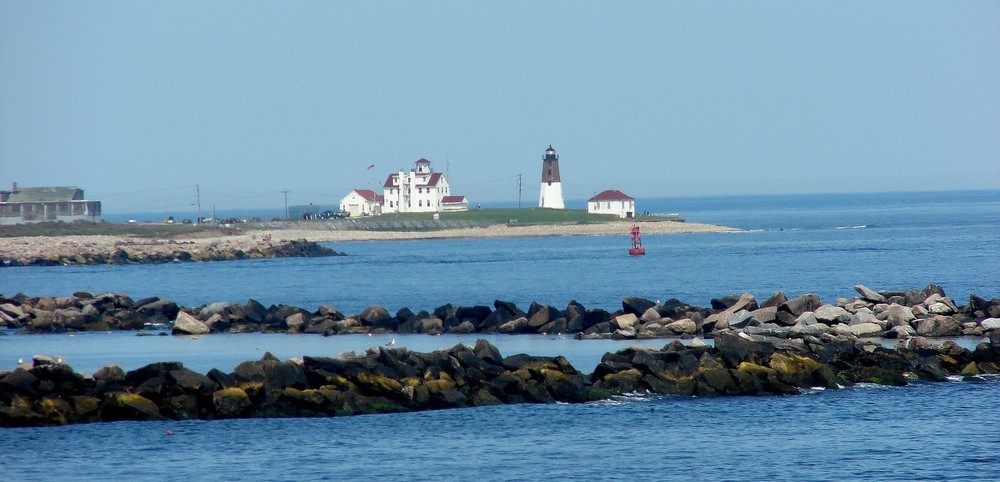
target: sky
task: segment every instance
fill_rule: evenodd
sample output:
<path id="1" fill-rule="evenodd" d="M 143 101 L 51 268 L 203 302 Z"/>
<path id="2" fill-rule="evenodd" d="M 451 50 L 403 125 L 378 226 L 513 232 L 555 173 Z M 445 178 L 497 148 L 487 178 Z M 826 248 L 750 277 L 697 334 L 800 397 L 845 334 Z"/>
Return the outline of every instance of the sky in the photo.
<path id="1" fill-rule="evenodd" d="M 550 144 L 557 150 L 566 200 L 583 200 L 605 189 L 619 189 L 640 200 L 647 197 L 1000 189 L 1000 1 L 548 2 L 107 1 L 83 2 L 0 0 L 0 188 L 75 185 L 103 204 L 105 212 L 161 212 L 188 208 L 197 201 L 223 209 L 283 207 L 285 190 L 290 204 L 335 204 L 353 188 L 381 187 L 387 175 L 426 157 L 472 205 L 517 202 L 519 177 L 524 205 L 537 205 L 543 153 Z"/>

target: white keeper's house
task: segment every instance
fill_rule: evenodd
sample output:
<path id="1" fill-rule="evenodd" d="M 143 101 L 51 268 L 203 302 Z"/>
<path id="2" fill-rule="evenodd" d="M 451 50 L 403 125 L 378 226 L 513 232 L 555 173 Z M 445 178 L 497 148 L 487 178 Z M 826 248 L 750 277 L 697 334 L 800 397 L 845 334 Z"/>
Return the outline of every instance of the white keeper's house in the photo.
<path id="1" fill-rule="evenodd" d="M 429 160 L 421 158 L 415 162 L 415 168 L 408 172 L 401 170 L 388 176 L 383 186 L 383 196 L 382 213 L 468 211 L 468 201 L 465 196 L 452 194 L 448 180 L 444 174 L 433 171 Z"/>
<path id="2" fill-rule="evenodd" d="M 346 196 L 340 200 L 340 211 L 348 213 L 351 217 L 375 215 L 381 214 L 384 201 L 383 196 L 375 193 L 372 189 L 354 189 Z"/>
<path id="3" fill-rule="evenodd" d="M 635 216 L 635 199 L 618 190 L 606 190 L 588 199 L 588 213 L 595 214 L 612 214 L 622 218 L 631 218 Z"/>

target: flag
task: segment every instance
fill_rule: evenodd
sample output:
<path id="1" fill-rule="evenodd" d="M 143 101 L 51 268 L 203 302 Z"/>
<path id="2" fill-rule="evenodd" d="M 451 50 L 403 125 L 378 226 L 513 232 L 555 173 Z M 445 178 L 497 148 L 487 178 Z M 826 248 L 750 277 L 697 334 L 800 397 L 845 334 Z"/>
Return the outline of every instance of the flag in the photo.
<path id="1" fill-rule="evenodd" d="M 368 166 L 367 169 L 368 170 L 370 171 L 374 169 L 375 165 L 373 164 L 372 164 Z"/>

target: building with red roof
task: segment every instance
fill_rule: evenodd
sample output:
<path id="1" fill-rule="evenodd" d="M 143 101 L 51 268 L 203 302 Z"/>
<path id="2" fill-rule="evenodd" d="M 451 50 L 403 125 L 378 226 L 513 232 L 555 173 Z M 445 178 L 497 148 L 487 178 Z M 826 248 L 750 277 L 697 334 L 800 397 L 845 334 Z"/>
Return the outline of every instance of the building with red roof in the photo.
<path id="1" fill-rule="evenodd" d="M 384 197 L 380 194 L 376 194 L 372 189 L 354 189 L 340 201 L 340 211 L 348 213 L 353 217 L 360 216 L 377 215 L 382 213 L 382 206 L 384 203 Z"/>
<path id="2" fill-rule="evenodd" d="M 409 171 L 401 170 L 388 176 L 383 185 L 383 196 L 382 213 L 405 212 L 425 212 L 464 211 L 468 210 L 468 200 L 463 196 L 451 194 L 449 182 L 444 174 L 433 171 L 429 160 L 421 158 L 415 162 L 415 168 Z"/>
<path id="3" fill-rule="evenodd" d="M 618 190 L 606 190 L 588 199 L 588 213 L 595 214 L 611 214 L 616 215 L 622 218 L 631 218 L 635 216 L 635 199 Z"/>

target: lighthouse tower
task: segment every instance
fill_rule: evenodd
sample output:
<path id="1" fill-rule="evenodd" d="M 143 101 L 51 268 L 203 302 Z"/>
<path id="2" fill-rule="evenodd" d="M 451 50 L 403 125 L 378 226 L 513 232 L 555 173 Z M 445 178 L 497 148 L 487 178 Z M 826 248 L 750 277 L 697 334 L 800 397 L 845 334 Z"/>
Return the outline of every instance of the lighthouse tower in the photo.
<path id="1" fill-rule="evenodd" d="M 543 158 L 539 206 L 540 208 L 563 209 L 565 208 L 561 183 L 560 178 L 558 156 L 550 144 Z"/>

